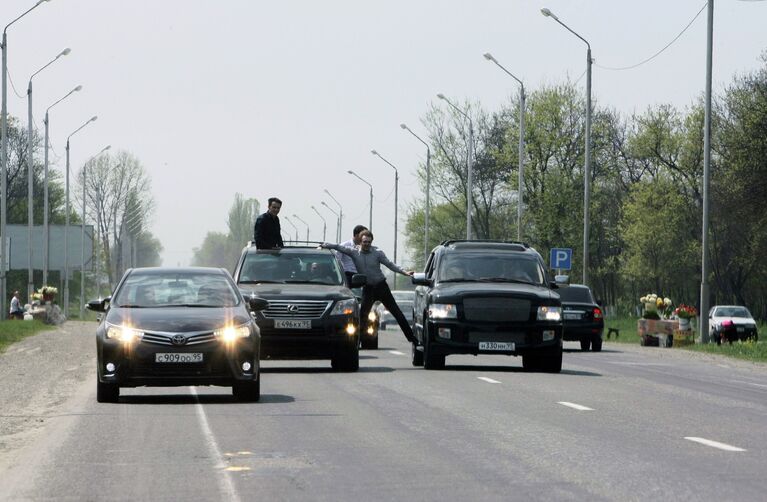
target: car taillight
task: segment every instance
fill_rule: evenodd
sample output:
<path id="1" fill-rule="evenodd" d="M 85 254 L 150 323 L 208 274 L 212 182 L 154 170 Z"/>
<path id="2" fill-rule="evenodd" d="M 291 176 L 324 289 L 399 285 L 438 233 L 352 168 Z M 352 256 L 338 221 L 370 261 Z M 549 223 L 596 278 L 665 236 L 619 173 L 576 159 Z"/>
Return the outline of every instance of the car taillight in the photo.
<path id="1" fill-rule="evenodd" d="M 596 306 L 593 310 L 593 318 L 596 319 L 601 319 L 603 318 L 603 314 L 600 308 L 596 308 Z"/>

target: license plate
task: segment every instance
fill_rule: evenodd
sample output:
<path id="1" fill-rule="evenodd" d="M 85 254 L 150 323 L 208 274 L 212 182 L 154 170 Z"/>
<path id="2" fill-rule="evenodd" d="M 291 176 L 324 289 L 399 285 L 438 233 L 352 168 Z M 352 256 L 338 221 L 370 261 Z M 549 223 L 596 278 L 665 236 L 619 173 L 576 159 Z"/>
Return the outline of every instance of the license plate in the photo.
<path id="1" fill-rule="evenodd" d="M 581 315 L 577 313 L 564 313 L 564 319 L 567 320 L 577 320 L 581 319 Z"/>
<path id="2" fill-rule="evenodd" d="M 311 320 L 274 320 L 274 327 L 277 329 L 311 329 Z"/>
<path id="3" fill-rule="evenodd" d="M 515 342 L 479 342 L 479 350 L 496 351 L 511 351 L 515 350 Z"/>
<path id="4" fill-rule="evenodd" d="M 203 362 L 203 353 L 155 353 L 155 363 L 198 363 Z"/>

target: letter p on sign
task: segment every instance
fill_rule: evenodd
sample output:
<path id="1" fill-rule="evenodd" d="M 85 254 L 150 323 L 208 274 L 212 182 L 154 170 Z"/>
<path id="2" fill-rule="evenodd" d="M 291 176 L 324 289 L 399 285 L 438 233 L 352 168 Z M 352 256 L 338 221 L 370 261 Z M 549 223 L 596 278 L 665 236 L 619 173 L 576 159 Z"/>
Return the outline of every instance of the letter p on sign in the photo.
<path id="1" fill-rule="evenodd" d="M 552 269 L 569 270 L 571 269 L 572 259 L 572 249 L 568 248 L 552 248 L 550 251 L 550 266 Z"/>

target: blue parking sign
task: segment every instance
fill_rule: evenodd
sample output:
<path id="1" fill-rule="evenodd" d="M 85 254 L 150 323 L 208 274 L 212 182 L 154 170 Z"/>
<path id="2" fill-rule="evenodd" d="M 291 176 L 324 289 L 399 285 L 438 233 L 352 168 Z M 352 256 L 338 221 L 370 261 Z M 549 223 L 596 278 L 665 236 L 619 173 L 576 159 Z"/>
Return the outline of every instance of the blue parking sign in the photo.
<path id="1" fill-rule="evenodd" d="M 572 261 L 572 249 L 568 248 L 552 248 L 550 251 L 550 266 L 552 269 L 569 270 L 571 269 Z"/>

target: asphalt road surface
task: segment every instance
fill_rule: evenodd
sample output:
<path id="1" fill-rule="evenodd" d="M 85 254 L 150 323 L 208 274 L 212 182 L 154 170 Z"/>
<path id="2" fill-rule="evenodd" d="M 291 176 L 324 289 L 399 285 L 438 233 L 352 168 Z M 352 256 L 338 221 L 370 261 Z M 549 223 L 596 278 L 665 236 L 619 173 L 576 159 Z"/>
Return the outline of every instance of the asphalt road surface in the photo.
<path id="1" fill-rule="evenodd" d="M 522 373 L 520 358 L 497 356 L 450 356 L 443 372 L 411 367 L 407 342 L 392 329 L 381 334 L 381 350 L 362 352 L 359 373 L 332 373 L 327 361 L 264 362 L 261 403 L 236 403 L 228 388 L 200 387 L 124 389 L 118 404 L 95 403 L 95 345 L 87 332 L 70 335 L 87 338 L 86 362 L 67 368 L 78 375 L 65 399 L 38 412 L 42 423 L 32 435 L 0 451 L 0 500 L 335 500 L 766 500 L 767 485 L 767 367 L 669 349 L 630 347 L 606 342 L 602 353 L 582 353 L 569 343 L 561 374 Z M 0 362 L 23 356 L 10 350 Z M 21 342 L 31 347 L 35 338 Z"/>

